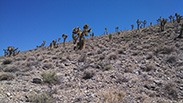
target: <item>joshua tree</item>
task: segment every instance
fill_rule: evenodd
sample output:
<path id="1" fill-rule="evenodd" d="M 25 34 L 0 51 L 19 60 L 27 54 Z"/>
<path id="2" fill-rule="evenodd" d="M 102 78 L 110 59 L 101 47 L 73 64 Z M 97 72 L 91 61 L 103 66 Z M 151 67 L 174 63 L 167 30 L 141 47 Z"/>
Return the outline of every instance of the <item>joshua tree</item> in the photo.
<path id="1" fill-rule="evenodd" d="M 183 16 L 177 15 L 177 23 L 180 23 L 180 21 L 182 17 Z"/>
<path id="2" fill-rule="evenodd" d="M 137 20 L 137 28 L 139 31 L 139 27 L 141 23 L 141 20 L 140 22 L 138 18 Z"/>
<path id="3" fill-rule="evenodd" d="M 157 23 L 160 24 L 161 22 L 161 15 L 159 19 L 157 19 Z"/>
<path id="4" fill-rule="evenodd" d="M 110 32 L 109 37 L 109 41 L 112 41 L 112 34 Z"/>
<path id="5" fill-rule="evenodd" d="M 42 42 L 41 47 L 45 47 L 44 46 L 46 42 L 47 41 L 43 41 L 43 44 Z"/>
<path id="6" fill-rule="evenodd" d="M 144 28 L 147 22 L 145 19 L 142 23 L 144 24 Z"/>
<path id="7" fill-rule="evenodd" d="M 58 38 L 58 44 L 59 42 L 61 39 L 62 38 Z"/>
<path id="8" fill-rule="evenodd" d="M 115 32 L 118 32 L 119 27 L 116 27 L 115 30 Z"/>
<path id="9" fill-rule="evenodd" d="M 106 34 L 108 34 L 108 32 L 107 28 L 105 28 Z"/>
<path id="10" fill-rule="evenodd" d="M 160 19 L 160 23 L 162 23 L 160 25 L 161 31 L 164 31 L 164 27 L 167 22 L 167 19 L 163 18 L 163 20 Z"/>
<path id="11" fill-rule="evenodd" d="M 132 24 L 131 26 L 133 31 L 134 25 Z"/>
<path id="12" fill-rule="evenodd" d="M 54 48 L 58 47 L 56 45 L 57 40 L 58 39 L 52 41 L 52 43 Z"/>
<path id="13" fill-rule="evenodd" d="M 89 26 L 90 25 L 86 24 L 83 26 L 83 31 L 80 31 L 82 30 L 78 27 L 73 29 L 73 33 L 72 36 L 74 40 L 74 43 L 76 43 L 78 38 L 79 38 L 79 42 L 77 44 L 77 48 L 80 49 L 84 49 L 85 47 L 85 37 L 83 36 L 87 36 L 90 34 L 87 34 L 91 32 L 91 28 L 89 29 L 88 30 Z M 75 35 L 76 34 L 78 35 Z"/>
<path id="14" fill-rule="evenodd" d="M 152 26 L 152 22 L 150 22 L 150 26 Z"/>
<path id="15" fill-rule="evenodd" d="M 173 18 L 173 16 L 171 15 L 169 16 L 170 22 L 171 22 Z"/>
<path id="16" fill-rule="evenodd" d="M 63 44 L 65 48 L 65 41 L 68 36 L 69 35 L 62 34 L 62 38 L 64 39 L 64 43 Z"/>
<path id="17" fill-rule="evenodd" d="M 50 50 L 52 47 L 52 41 L 50 44 Z"/>
<path id="18" fill-rule="evenodd" d="M 92 37 L 94 37 L 94 33 L 93 33 L 89 35 Z"/>
<path id="19" fill-rule="evenodd" d="M 7 50 L 5 49 L 3 49 L 4 53 L 4 56 L 7 56 L 8 54 Z"/>

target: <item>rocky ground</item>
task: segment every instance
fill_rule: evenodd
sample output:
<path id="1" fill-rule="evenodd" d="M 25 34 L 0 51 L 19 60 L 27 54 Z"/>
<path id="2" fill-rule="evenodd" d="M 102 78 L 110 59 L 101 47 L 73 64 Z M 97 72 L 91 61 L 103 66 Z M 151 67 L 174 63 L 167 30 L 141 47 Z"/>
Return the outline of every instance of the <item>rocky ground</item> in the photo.
<path id="1" fill-rule="evenodd" d="M 86 39 L 86 48 L 83 50 L 73 50 L 74 46 L 72 41 L 66 42 L 66 46 L 64 49 L 63 44 L 58 44 L 58 48 L 50 49 L 49 47 L 45 47 L 22 52 L 18 55 L 14 57 L 0 57 L 0 103 L 26 103 L 30 102 L 45 103 L 183 103 L 183 39 L 173 40 L 180 33 L 179 24 L 175 23 L 167 23 L 165 27 L 165 31 L 160 32 L 159 25 L 155 25 L 140 29 L 141 30 L 133 30 L 123 31 L 116 33 L 112 33 L 113 40 L 109 43 L 108 35 L 104 35 L 92 37 Z M 53 73 L 52 80 L 48 77 L 46 82 L 43 74 Z"/>

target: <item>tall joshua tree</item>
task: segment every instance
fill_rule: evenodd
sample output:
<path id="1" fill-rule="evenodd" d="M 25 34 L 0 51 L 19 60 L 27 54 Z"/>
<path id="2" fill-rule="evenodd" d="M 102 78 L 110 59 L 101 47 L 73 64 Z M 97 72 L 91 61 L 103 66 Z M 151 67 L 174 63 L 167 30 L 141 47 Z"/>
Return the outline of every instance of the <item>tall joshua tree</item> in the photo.
<path id="1" fill-rule="evenodd" d="M 136 24 L 137 22 L 137 28 L 139 31 L 139 27 L 141 23 L 138 18 Z"/>
<path id="2" fill-rule="evenodd" d="M 163 20 L 160 19 L 160 25 L 161 31 L 164 31 L 164 27 L 167 22 L 167 19 L 163 18 Z"/>
<path id="3" fill-rule="evenodd" d="M 159 19 L 157 19 L 157 23 L 160 24 L 161 22 L 161 15 Z"/>
<path id="4" fill-rule="evenodd" d="M 150 22 L 150 26 L 152 26 L 152 22 Z"/>
<path id="5" fill-rule="evenodd" d="M 173 18 L 173 16 L 171 15 L 169 16 L 170 22 L 171 22 Z"/>
<path id="6" fill-rule="evenodd" d="M 132 24 L 131 26 L 133 31 L 134 25 Z"/>
<path id="7" fill-rule="evenodd" d="M 65 41 L 68 36 L 69 35 L 62 34 L 62 37 L 64 40 L 63 46 L 65 47 Z"/>
<path id="8" fill-rule="evenodd" d="M 83 36 L 87 36 L 90 34 L 87 34 L 91 32 L 91 28 L 89 29 L 88 30 L 89 26 L 90 25 L 86 24 L 83 26 L 83 31 L 80 31 L 82 30 L 78 27 L 73 29 L 73 33 L 72 36 L 75 42 L 73 43 L 76 43 L 78 38 L 79 38 L 79 42 L 77 44 L 77 48 L 82 50 L 83 49 L 85 48 L 85 37 Z M 76 34 L 78 35 L 75 35 Z"/>
<path id="9" fill-rule="evenodd" d="M 119 27 L 116 27 L 115 30 L 115 32 L 118 32 Z"/>
<path id="10" fill-rule="evenodd" d="M 106 34 L 108 34 L 108 32 L 107 28 L 105 28 Z"/>
<path id="11" fill-rule="evenodd" d="M 147 22 L 145 19 L 142 23 L 144 24 L 144 28 Z"/>

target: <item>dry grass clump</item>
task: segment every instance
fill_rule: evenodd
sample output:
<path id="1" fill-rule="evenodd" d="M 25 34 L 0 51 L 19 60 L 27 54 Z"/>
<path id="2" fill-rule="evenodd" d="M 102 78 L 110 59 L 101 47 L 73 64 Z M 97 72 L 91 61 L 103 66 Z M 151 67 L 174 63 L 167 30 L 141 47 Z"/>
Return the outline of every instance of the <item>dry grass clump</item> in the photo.
<path id="1" fill-rule="evenodd" d="M 28 98 L 28 102 L 39 103 L 54 103 L 53 98 L 54 97 L 51 97 L 48 93 L 44 92 L 46 93 L 36 94 L 31 94 Z"/>
<path id="2" fill-rule="evenodd" d="M 41 74 L 43 75 L 41 75 L 44 83 L 53 84 L 57 84 L 58 82 L 58 75 L 57 77 L 56 72 L 52 71 L 53 72 L 47 72 L 49 73 L 44 72 Z"/>
<path id="3" fill-rule="evenodd" d="M 110 88 L 106 90 L 106 88 L 104 91 L 100 92 L 101 97 L 102 95 L 102 101 L 101 99 L 100 103 L 118 103 L 122 102 L 125 96 L 126 96 L 126 92 L 123 91 L 118 88 Z"/>

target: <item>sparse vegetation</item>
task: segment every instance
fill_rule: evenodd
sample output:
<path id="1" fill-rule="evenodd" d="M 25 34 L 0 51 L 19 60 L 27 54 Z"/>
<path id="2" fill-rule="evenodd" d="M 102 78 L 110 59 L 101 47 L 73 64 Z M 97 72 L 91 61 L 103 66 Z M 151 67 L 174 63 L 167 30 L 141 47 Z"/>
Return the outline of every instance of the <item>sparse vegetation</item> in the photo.
<path id="1" fill-rule="evenodd" d="M 163 18 L 162 21 L 160 18 L 160 25 L 161 31 L 164 31 L 164 27 L 167 22 L 167 19 Z"/>

